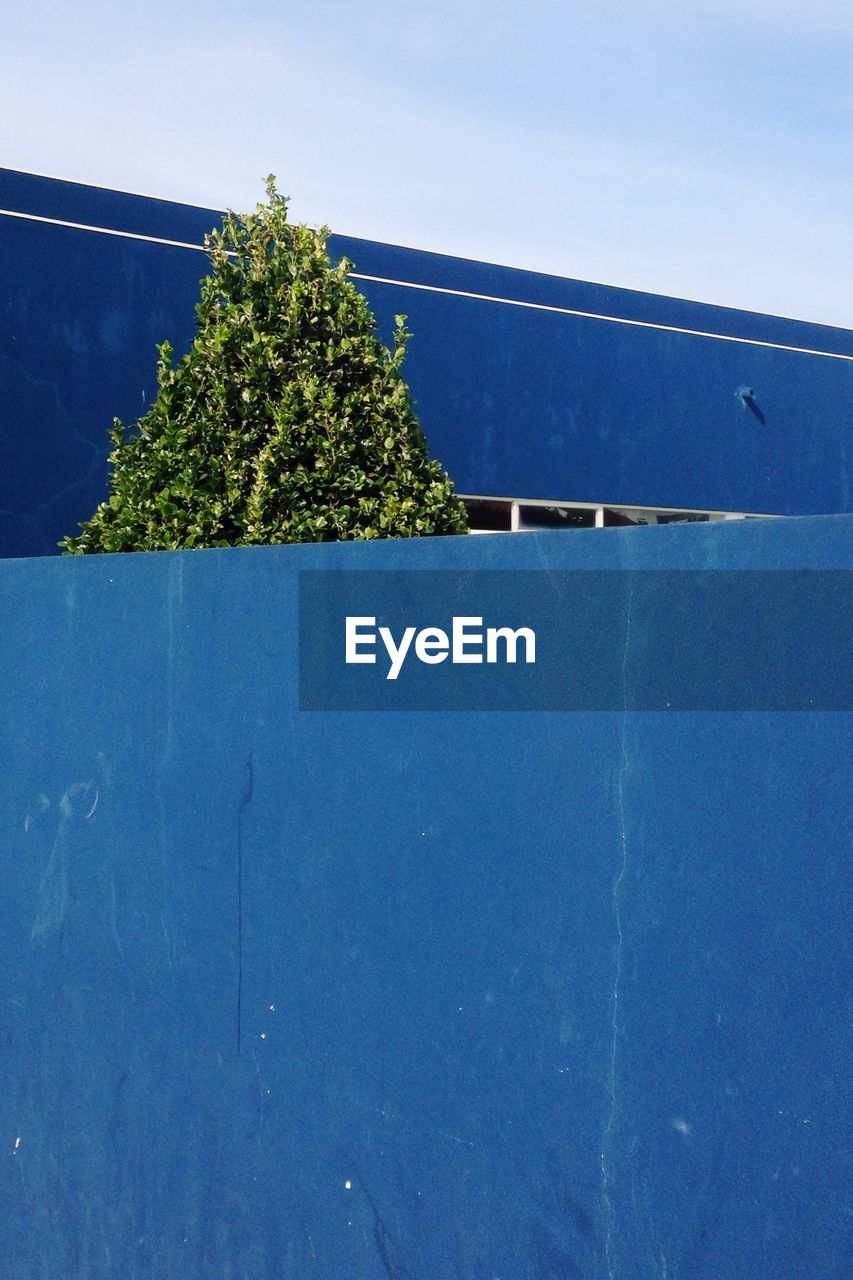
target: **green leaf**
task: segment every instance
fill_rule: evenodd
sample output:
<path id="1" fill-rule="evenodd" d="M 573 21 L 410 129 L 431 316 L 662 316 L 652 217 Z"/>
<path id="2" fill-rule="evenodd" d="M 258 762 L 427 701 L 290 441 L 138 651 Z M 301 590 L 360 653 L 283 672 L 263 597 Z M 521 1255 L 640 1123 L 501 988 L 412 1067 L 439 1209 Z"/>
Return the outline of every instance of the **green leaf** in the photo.
<path id="1" fill-rule="evenodd" d="M 109 497 L 81 527 L 80 535 L 62 540 L 66 554 L 266 543 L 458 533 L 467 531 L 466 513 L 441 465 L 431 459 L 400 370 L 409 338 L 404 316 L 396 316 L 393 351 L 379 343 L 370 309 L 349 278 L 350 262 L 331 265 L 326 248 L 328 230 L 287 223 L 287 202 L 268 177 L 266 202 L 250 215 L 228 213 L 206 239 L 212 270 L 201 283 L 195 340 L 178 361 L 168 340 L 157 348 L 158 395 L 146 414 L 128 431 L 117 418 L 110 429 Z"/>

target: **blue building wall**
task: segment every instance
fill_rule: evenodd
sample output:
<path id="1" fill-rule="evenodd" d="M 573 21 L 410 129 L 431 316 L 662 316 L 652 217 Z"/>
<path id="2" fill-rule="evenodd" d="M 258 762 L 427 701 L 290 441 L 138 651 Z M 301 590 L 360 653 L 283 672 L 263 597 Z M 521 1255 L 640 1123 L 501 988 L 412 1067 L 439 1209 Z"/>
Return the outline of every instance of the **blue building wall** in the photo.
<path id="1" fill-rule="evenodd" d="M 414 335 L 406 370 L 432 450 L 444 462 L 461 492 L 610 503 L 792 514 L 844 512 L 851 509 L 850 423 L 853 418 L 853 332 L 588 284 L 334 235 L 330 249 L 349 256 L 386 335 L 396 312 L 405 312 Z M 220 216 L 217 212 L 0 170 L 0 523 L 0 552 L 9 556 L 51 553 L 58 538 L 74 530 L 106 493 L 106 430 L 115 414 L 131 422 L 144 411 L 156 389 L 154 345 L 168 337 L 179 350 L 191 341 L 198 282 L 207 265 L 195 246 Z M 743 385 L 755 389 L 754 404 L 746 404 L 735 394 Z"/>
<path id="2" fill-rule="evenodd" d="M 853 519 L 839 518 L 520 536 L 12 561 L 0 564 L 0 902 L 0 998 L 4 1081 L 0 1096 L 0 1255 L 7 1280 L 147 1280 L 151 1277 L 308 1280 L 649 1280 L 653 1277 L 839 1280 L 849 1275 L 853 1226 L 846 1210 L 852 1148 L 849 1063 L 850 713 L 445 714 L 300 712 L 298 697 L 297 577 L 301 569 L 853 569 Z M 627 645 L 624 615 L 599 620 Z"/>

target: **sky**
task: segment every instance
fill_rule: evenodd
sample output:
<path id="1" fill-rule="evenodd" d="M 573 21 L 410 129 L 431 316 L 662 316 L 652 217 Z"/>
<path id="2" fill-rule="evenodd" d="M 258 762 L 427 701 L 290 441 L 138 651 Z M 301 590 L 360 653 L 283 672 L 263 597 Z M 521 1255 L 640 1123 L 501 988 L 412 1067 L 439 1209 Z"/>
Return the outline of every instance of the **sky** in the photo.
<path id="1" fill-rule="evenodd" d="M 250 209 L 263 195 L 263 176 L 274 172 L 297 220 L 327 225 L 340 233 L 676 296 L 853 327 L 853 5 L 834 0 L 613 0 L 421 1 L 255 0 L 158 6 L 133 0 L 30 0 L 4 15 L 0 88 L 0 165 L 220 208 Z"/>

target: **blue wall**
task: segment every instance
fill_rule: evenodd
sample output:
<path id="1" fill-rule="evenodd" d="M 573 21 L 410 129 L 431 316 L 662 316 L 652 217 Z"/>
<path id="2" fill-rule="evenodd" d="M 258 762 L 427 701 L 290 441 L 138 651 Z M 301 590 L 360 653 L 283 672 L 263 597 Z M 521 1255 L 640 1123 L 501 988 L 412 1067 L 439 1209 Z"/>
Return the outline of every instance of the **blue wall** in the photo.
<path id="1" fill-rule="evenodd" d="M 853 1253 L 853 1224 L 846 1210 L 852 1144 L 849 1070 L 850 716 L 839 714 L 313 714 L 298 711 L 297 576 L 301 569 L 853 568 L 853 519 L 842 518 L 609 531 L 588 539 L 559 535 L 11 561 L 0 564 L 0 822 L 0 998 L 2 1037 L 0 1251 L 7 1280 L 144 1280 L 157 1277 L 310 1280 L 645 1280 L 654 1277 L 843 1280 Z"/>
<path id="2" fill-rule="evenodd" d="M 795 514 L 844 512 L 851 509 L 850 439 L 853 416 L 853 359 L 851 332 L 718 308 L 335 236 L 331 250 L 351 256 L 359 273 L 377 278 L 359 281 L 387 335 L 395 312 L 406 312 L 415 335 L 406 370 L 431 445 L 463 492 L 631 504 Z M 156 391 L 154 345 L 168 337 L 180 350 L 191 341 L 199 277 L 205 272 L 205 257 L 194 249 L 153 242 L 150 237 L 197 244 L 220 215 L 206 210 L 0 170 L 0 264 L 5 296 L 0 322 L 0 554 L 50 554 L 61 535 L 73 531 L 105 494 L 106 429 L 115 415 L 134 422 Z M 735 394 L 742 385 L 755 388 L 755 408 L 746 407 Z M 66 228 L 31 218 L 59 219 L 80 225 Z M 111 236 L 79 227 L 100 227 L 128 234 Z M 548 307 L 587 313 L 577 317 Z"/>

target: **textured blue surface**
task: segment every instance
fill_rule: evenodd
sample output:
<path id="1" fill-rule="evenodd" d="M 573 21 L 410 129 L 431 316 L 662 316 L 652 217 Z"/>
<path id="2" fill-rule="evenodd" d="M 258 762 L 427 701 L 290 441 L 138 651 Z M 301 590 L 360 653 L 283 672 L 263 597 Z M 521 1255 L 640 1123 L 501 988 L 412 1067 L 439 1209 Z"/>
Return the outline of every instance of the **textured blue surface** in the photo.
<path id="1" fill-rule="evenodd" d="M 463 492 L 658 506 L 797 514 L 844 512 L 851 509 L 851 419 L 853 363 L 830 355 L 853 355 L 852 332 L 477 263 L 334 235 L 331 251 L 348 255 L 362 274 L 403 282 L 359 281 L 387 338 L 396 312 L 405 312 L 415 335 L 405 369 L 431 446 Z M 198 284 L 207 262 L 197 250 L 0 215 L 0 265 L 5 297 L 0 322 L 0 555 L 45 554 L 105 496 L 107 430 L 114 415 L 135 421 L 155 393 L 155 344 L 167 338 L 181 351 L 191 341 Z M 0 170 L 0 209 L 198 245 L 217 212 Z M 756 400 L 745 404 L 736 392 L 753 387 Z M 593 313 L 579 317 L 548 310 L 544 306 Z"/>
<path id="2" fill-rule="evenodd" d="M 317 1280 L 646 1280 L 655 1277 L 845 1280 L 853 1247 L 848 1201 L 851 1141 L 849 1052 L 851 716 L 836 714 L 333 714 L 298 712 L 297 583 L 299 569 L 853 568 L 853 519 L 839 518 L 413 542 L 4 562 L 0 567 L 0 822 L 0 964 L 4 1081 L 0 1096 L 0 1254 L 8 1280 L 147 1280 L 151 1277 Z"/>

